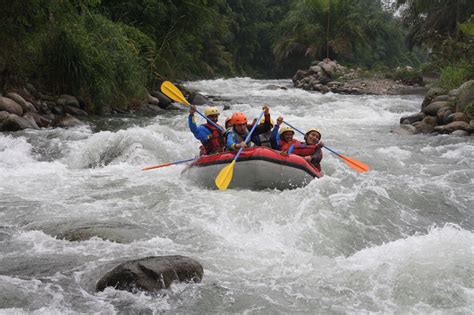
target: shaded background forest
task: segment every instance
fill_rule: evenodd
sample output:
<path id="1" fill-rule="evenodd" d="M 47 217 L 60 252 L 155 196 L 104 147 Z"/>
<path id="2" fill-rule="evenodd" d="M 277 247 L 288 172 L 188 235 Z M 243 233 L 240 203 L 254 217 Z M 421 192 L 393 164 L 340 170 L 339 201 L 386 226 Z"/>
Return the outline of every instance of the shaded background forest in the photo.
<path id="1" fill-rule="evenodd" d="M 299 68 L 306 68 L 310 62 L 328 57 L 346 65 L 378 70 L 386 70 L 402 65 L 427 68 L 436 72 L 446 71 L 448 66 L 455 75 L 472 76 L 473 22 L 470 15 L 474 13 L 472 2 L 468 0 L 446 0 L 442 1 L 410 0 L 385 1 L 377 0 L 191 0 L 35 0 L 11 1 L 1 0 L 0 19 L 0 88 L 26 79 L 54 93 L 71 93 L 93 103 L 110 103 L 125 104 L 144 95 L 145 91 L 165 79 L 192 79 L 239 76 L 250 76 L 256 78 L 288 78 Z"/>

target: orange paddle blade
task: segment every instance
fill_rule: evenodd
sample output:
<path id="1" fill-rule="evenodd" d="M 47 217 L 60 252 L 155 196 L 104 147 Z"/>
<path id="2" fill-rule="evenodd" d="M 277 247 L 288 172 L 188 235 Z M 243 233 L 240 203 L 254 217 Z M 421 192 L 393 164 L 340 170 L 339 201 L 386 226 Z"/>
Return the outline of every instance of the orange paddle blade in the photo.
<path id="1" fill-rule="evenodd" d="M 360 173 L 368 172 L 370 170 L 369 166 L 361 162 L 347 157 L 341 154 L 339 154 L 339 158 L 340 157 L 353 169 Z"/>

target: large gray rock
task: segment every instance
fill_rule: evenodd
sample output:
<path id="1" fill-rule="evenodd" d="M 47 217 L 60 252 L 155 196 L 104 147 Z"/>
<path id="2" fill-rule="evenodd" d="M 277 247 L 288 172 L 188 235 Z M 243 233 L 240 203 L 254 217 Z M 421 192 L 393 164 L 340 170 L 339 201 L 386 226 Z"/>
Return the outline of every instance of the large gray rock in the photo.
<path id="1" fill-rule="evenodd" d="M 146 103 L 154 105 L 159 105 L 159 99 L 150 95 L 151 94 L 147 94 L 146 99 Z"/>
<path id="2" fill-rule="evenodd" d="M 38 129 L 37 125 L 31 122 L 31 120 L 18 116 L 14 114 L 10 114 L 7 118 L 2 121 L 1 127 L 1 131 L 12 131 L 12 132 L 26 129 L 30 128 L 31 129 Z"/>
<path id="3" fill-rule="evenodd" d="M 76 118 L 68 114 L 64 115 L 66 116 L 57 117 L 53 120 L 52 125 L 54 127 L 69 128 L 82 125 L 85 124 Z"/>
<path id="4" fill-rule="evenodd" d="M 336 64 L 334 61 L 328 60 L 324 60 L 318 64 L 322 69 L 328 77 L 332 77 L 334 74 L 336 70 Z"/>
<path id="5" fill-rule="evenodd" d="M 434 126 L 438 125 L 438 117 L 434 116 L 426 116 L 422 121 L 423 124 L 428 124 Z"/>
<path id="6" fill-rule="evenodd" d="M 455 121 L 463 121 L 468 122 L 468 120 L 465 114 L 461 112 L 456 112 L 449 115 L 450 122 Z"/>
<path id="7" fill-rule="evenodd" d="M 298 80 L 299 81 L 302 79 L 307 75 L 307 71 L 301 70 L 297 70 L 297 71 L 293 77 L 292 76 L 292 80 L 295 84 Z"/>
<path id="8" fill-rule="evenodd" d="M 458 99 L 456 103 L 456 111 L 461 112 L 463 112 L 466 106 L 472 102 L 474 102 L 474 80 L 470 80 L 461 85 L 458 89 L 459 90 Z"/>
<path id="9" fill-rule="evenodd" d="M 438 132 L 445 133 L 450 133 L 456 130 L 463 130 L 467 131 L 472 132 L 472 129 L 468 123 L 464 121 L 453 121 L 453 122 L 446 125 L 438 126 L 437 126 L 433 129 Z"/>
<path id="10" fill-rule="evenodd" d="M 23 112 L 23 110 L 21 106 L 19 104 L 12 100 L 12 99 L 0 96 L 0 111 L 5 111 L 18 116 L 22 116 Z"/>
<path id="11" fill-rule="evenodd" d="M 451 113 L 452 115 L 452 110 L 449 108 L 443 108 L 439 110 L 437 114 L 439 124 L 445 124 L 449 123 L 453 121 L 450 117 Z"/>
<path id="12" fill-rule="evenodd" d="M 76 97 L 66 94 L 62 94 L 56 101 L 56 103 L 65 106 L 71 106 L 79 109 L 80 108 L 80 104 L 78 99 Z"/>
<path id="13" fill-rule="evenodd" d="M 22 117 L 28 118 L 26 117 L 30 117 L 34 120 L 38 127 L 42 128 L 46 128 L 47 127 L 51 124 L 51 120 L 42 116 L 37 113 L 33 112 L 28 112 Z"/>
<path id="14" fill-rule="evenodd" d="M 443 108 L 448 108 L 450 107 L 450 103 L 448 102 L 441 101 L 437 102 L 434 102 L 430 104 L 423 109 L 423 112 L 427 115 L 432 116 L 436 116 L 438 111 Z"/>
<path id="15" fill-rule="evenodd" d="M 164 109 L 166 109 L 172 102 L 168 97 L 159 91 L 152 91 L 151 94 L 153 96 L 157 98 L 158 98 L 159 102 L 158 106 L 159 106 Z"/>
<path id="16" fill-rule="evenodd" d="M 440 95 L 442 95 L 446 93 L 446 90 L 442 88 L 436 87 L 435 88 L 431 88 L 426 94 L 421 107 L 422 110 L 431 103 L 434 98 Z"/>
<path id="17" fill-rule="evenodd" d="M 449 98 L 451 98 L 447 95 L 438 95 L 440 96 L 436 96 L 432 101 L 432 102 L 445 101 L 449 101 Z"/>
<path id="18" fill-rule="evenodd" d="M 146 114 L 154 115 L 163 114 L 165 111 L 157 105 L 155 105 L 147 103 L 144 103 L 140 106 L 139 111 L 145 114 Z"/>
<path id="19" fill-rule="evenodd" d="M 26 101 L 23 97 L 18 94 L 14 92 L 11 92 L 6 94 L 6 97 L 11 99 L 21 106 L 23 110 L 23 112 L 26 112 L 30 110 L 29 106 L 28 106 Z"/>
<path id="20" fill-rule="evenodd" d="M 192 258 L 177 255 L 175 256 L 166 256 L 150 257 L 129 261 L 121 264 L 103 276 L 98 282 L 96 286 L 96 291 L 102 291 L 107 287 L 111 286 L 119 290 L 133 291 L 137 289 L 148 291 L 156 291 L 168 288 L 173 281 L 186 282 L 194 281 L 195 282 L 200 282 L 203 275 L 203 268 L 201 264 Z"/>
<path id="21" fill-rule="evenodd" d="M 198 94 L 195 94 L 193 98 L 191 103 L 195 105 L 203 105 L 209 103 L 209 101 L 207 97 L 201 94 L 197 93 Z"/>
<path id="22" fill-rule="evenodd" d="M 65 105 L 64 107 L 63 105 L 64 111 L 64 112 L 75 116 L 88 116 L 88 113 L 83 110 L 80 109 L 69 105 Z"/>
<path id="23" fill-rule="evenodd" d="M 26 113 L 26 114 L 22 116 L 22 118 L 30 122 L 30 123 L 32 127 L 29 128 L 36 129 L 40 129 L 35 120 L 31 115 L 28 114 L 30 113 Z"/>
<path id="24" fill-rule="evenodd" d="M 310 66 L 309 71 L 311 73 L 316 74 L 320 74 L 322 72 L 322 68 L 321 67 L 317 65 L 312 65 L 314 66 Z"/>
<path id="25" fill-rule="evenodd" d="M 30 102 L 26 102 L 26 110 L 23 111 L 26 112 L 33 112 L 37 113 L 38 111 L 35 105 L 34 105 Z"/>
<path id="26" fill-rule="evenodd" d="M 0 111 L 0 123 L 4 120 L 8 118 L 10 114 L 8 112 L 4 111 Z"/>
<path id="27" fill-rule="evenodd" d="M 426 115 L 422 112 L 420 112 L 415 114 L 407 116 L 404 116 L 400 118 L 400 124 L 411 124 L 415 122 L 420 121 L 425 118 Z"/>
<path id="28" fill-rule="evenodd" d="M 434 131 L 435 126 L 422 122 L 418 122 L 413 125 L 416 127 L 417 132 L 422 133 L 430 133 Z"/>
<path id="29" fill-rule="evenodd" d="M 456 136 L 463 137 L 469 135 L 469 132 L 468 132 L 464 130 L 457 130 L 453 132 L 452 131 L 451 135 Z"/>
<path id="30" fill-rule="evenodd" d="M 408 135 L 415 134 L 417 131 L 416 127 L 412 126 L 413 125 L 406 123 L 408 124 L 402 124 L 397 128 L 396 128 L 390 132 L 392 132 L 401 135 Z"/>

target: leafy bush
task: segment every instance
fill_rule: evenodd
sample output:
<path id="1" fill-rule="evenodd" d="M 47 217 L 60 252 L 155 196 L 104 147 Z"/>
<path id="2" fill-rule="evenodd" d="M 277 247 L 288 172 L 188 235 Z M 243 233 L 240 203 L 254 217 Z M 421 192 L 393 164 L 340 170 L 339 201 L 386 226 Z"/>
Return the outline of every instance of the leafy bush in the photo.
<path id="1" fill-rule="evenodd" d="M 131 100 L 143 97 L 147 87 L 150 83 L 155 46 L 153 41 L 136 29 L 119 23 L 114 23 L 100 15 L 88 14 L 83 16 L 76 16 L 72 19 L 65 18 L 54 27 L 49 29 L 40 39 L 41 52 L 41 61 L 40 68 L 46 77 L 46 81 L 59 92 L 68 92 L 82 97 L 88 106 L 88 110 L 98 113 L 106 111 L 112 106 L 123 109 Z"/>
<path id="2" fill-rule="evenodd" d="M 407 66 L 403 67 L 398 67 L 393 71 L 386 76 L 394 80 L 399 80 L 405 84 L 409 85 L 413 85 L 416 84 L 421 85 L 423 84 L 423 80 L 421 71 L 413 69 L 412 67 Z"/>
<path id="3" fill-rule="evenodd" d="M 462 64 L 458 65 L 448 66 L 442 69 L 440 74 L 439 85 L 444 88 L 449 90 L 457 88 L 464 82 L 470 78 L 471 72 L 468 67 Z"/>

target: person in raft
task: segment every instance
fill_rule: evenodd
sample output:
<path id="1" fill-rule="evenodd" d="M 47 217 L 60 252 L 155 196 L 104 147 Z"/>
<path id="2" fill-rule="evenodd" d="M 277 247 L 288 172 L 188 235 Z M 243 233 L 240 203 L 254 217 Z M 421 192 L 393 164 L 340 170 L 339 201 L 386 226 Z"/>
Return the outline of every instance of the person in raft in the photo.
<path id="1" fill-rule="evenodd" d="M 264 115 L 264 123 L 257 126 L 251 136 L 251 141 L 248 143 L 244 143 L 245 139 L 253 125 L 248 125 L 247 119 L 246 115 L 240 112 L 235 112 L 231 117 L 231 123 L 232 127 L 228 133 L 226 139 L 226 145 L 228 150 L 234 150 L 254 146 L 261 146 L 261 141 L 259 135 L 263 134 L 271 130 L 271 119 L 268 106 L 266 103 L 263 107 Z"/>
<path id="2" fill-rule="evenodd" d="M 306 132 L 304 138 L 306 142 L 299 147 L 294 149 L 293 153 L 301 156 L 307 161 L 320 171 L 321 171 L 321 167 L 320 163 L 323 157 L 322 148 L 324 144 L 321 140 L 321 131 L 315 128 L 311 128 Z"/>
<path id="3" fill-rule="evenodd" d="M 260 146 L 271 148 L 270 137 L 271 139 L 272 129 L 275 124 L 275 123 L 274 119 L 270 119 L 270 129 L 266 132 L 258 135 L 260 142 Z M 261 125 L 263 125 L 265 122 L 265 118 L 262 118 L 259 123 Z"/>
<path id="4" fill-rule="evenodd" d="M 188 120 L 189 127 L 195 138 L 201 141 L 202 145 L 200 148 L 200 155 L 207 155 L 222 152 L 224 151 L 224 145 L 223 132 L 224 128 L 220 129 L 208 122 L 199 126 L 196 125 L 194 113 L 196 112 L 196 107 L 191 105 Z M 218 120 L 220 112 L 217 107 L 213 107 L 207 106 L 204 111 L 204 115 L 216 124 L 218 125 Z"/>
<path id="5" fill-rule="evenodd" d="M 280 128 L 280 127 L 283 122 L 283 117 L 279 116 L 277 122 L 272 131 L 270 142 L 271 146 L 273 149 L 288 153 L 292 153 L 293 149 L 301 147 L 302 143 L 299 141 L 293 138 L 294 134 L 295 134 L 294 130 L 290 127 L 284 126 Z"/>

